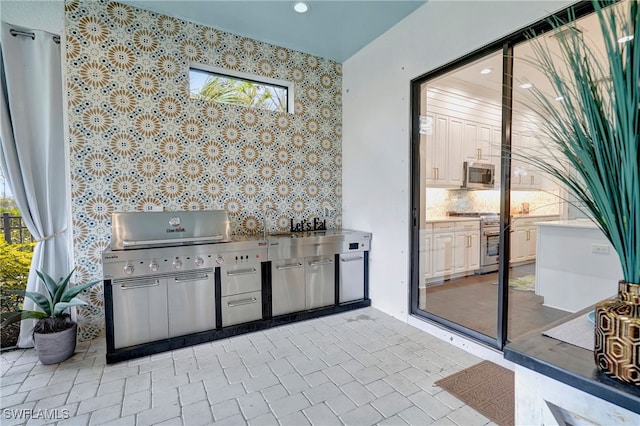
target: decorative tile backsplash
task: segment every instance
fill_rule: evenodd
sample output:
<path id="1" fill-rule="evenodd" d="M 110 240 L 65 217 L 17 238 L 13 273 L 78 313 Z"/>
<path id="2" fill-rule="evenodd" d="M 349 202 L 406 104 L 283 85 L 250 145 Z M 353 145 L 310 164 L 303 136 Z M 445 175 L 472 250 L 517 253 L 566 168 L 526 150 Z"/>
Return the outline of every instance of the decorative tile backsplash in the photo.
<path id="1" fill-rule="evenodd" d="M 314 217 L 326 219 L 328 228 L 341 228 L 341 65 L 335 62 L 114 2 L 73 0 L 65 3 L 66 68 L 74 249 L 77 281 L 102 278 L 101 253 L 110 240 L 110 214 L 115 211 L 142 211 L 156 205 L 169 210 L 226 209 L 230 215 L 233 234 L 251 234 L 261 232 L 263 214 L 269 206 L 279 211 L 276 220 L 269 220 L 271 231 L 288 229 L 291 217 L 297 221 Z M 295 112 L 291 114 L 190 99 L 188 73 L 192 62 L 294 82 Z M 89 339 L 101 334 L 104 326 L 102 285 L 94 286 L 89 297 L 95 307 L 80 310 L 80 339 Z M 324 217 L 324 207 L 329 207 L 330 217 Z"/>
<path id="2" fill-rule="evenodd" d="M 492 212 L 499 213 L 500 207 L 500 192 L 496 190 L 482 190 L 478 191 L 456 190 L 437 188 L 426 188 L 426 218 L 436 218 L 445 217 L 448 211 L 469 212 Z M 529 203 L 529 215 L 560 215 L 562 201 L 559 197 L 558 190 L 541 191 L 530 190 L 528 191 L 511 191 L 511 204 L 517 210 L 522 203 Z"/>

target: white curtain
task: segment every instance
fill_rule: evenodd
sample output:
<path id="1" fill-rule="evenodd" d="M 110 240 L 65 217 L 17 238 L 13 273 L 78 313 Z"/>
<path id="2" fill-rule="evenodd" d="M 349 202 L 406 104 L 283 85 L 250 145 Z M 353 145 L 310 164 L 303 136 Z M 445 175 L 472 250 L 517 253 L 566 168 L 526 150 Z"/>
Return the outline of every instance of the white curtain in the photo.
<path id="1" fill-rule="evenodd" d="M 0 116 L 0 163 L 28 229 L 37 240 L 27 284 L 27 291 L 43 290 L 43 285 L 36 276 L 35 270 L 43 270 L 56 279 L 69 274 L 71 264 L 71 229 L 69 222 L 65 161 L 65 147 L 63 133 L 61 54 L 59 36 L 42 31 L 19 27 L 2 22 L 0 68 L 2 73 Z M 18 347 L 33 347 L 31 331 L 34 320 L 22 321 Z M 26 298 L 24 309 L 33 309 L 33 302 Z"/>

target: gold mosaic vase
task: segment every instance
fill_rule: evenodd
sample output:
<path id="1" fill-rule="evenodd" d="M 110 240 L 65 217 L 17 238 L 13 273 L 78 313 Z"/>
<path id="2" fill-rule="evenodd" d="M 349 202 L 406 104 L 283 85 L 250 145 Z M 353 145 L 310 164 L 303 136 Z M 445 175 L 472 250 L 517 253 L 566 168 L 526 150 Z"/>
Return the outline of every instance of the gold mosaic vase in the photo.
<path id="1" fill-rule="evenodd" d="M 640 387 L 640 284 L 635 284 L 619 281 L 619 287 L 618 298 L 599 302 L 596 306 L 595 313 L 595 343 L 594 356 L 597 367 L 607 375 L 625 383 Z"/>

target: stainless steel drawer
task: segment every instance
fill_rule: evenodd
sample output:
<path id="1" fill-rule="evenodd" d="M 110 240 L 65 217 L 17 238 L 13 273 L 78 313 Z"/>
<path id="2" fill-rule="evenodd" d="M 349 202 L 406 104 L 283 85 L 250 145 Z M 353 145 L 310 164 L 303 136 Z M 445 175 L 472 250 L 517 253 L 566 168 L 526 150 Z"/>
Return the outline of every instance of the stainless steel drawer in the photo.
<path id="1" fill-rule="evenodd" d="M 261 290 L 261 271 L 260 264 L 239 264 L 237 265 L 233 265 L 221 267 L 221 296 L 227 296 Z"/>
<path id="2" fill-rule="evenodd" d="M 252 321 L 262 319 L 262 295 L 261 291 L 252 292 L 228 296 L 221 297 L 222 305 L 222 323 L 223 327 Z"/>

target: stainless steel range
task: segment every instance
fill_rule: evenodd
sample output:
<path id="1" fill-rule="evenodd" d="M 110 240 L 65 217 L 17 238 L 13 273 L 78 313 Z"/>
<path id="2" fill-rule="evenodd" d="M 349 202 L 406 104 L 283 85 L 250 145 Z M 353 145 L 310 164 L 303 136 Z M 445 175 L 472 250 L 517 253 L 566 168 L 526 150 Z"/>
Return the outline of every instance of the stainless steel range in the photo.
<path id="1" fill-rule="evenodd" d="M 482 274 L 497 271 L 499 268 L 500 246 L 499 242 L 500 228 L 500 219 L 499 214 L 495 213 L 461 212 L 448 212 L 448 216 L 476 217 L 480 217 L 480 268 L 475 272 Z"/>
<path id="2" fill-rule="evenodd" d="M 268 260 L 266 241 L 253 239 L 232 239 L 229 230 L 229 220 L 225 210 L 212 211 L 184 212 L 115 213 L 112 218 L 112 244 L 102 255 L 105 286 L 105 304 L 107 320 L 107 348 L 118 349 L 214 329 L 245 322 L 262 319 L 261 262 Z M 220 274 L 219 280 L 214 276 Z"/>

